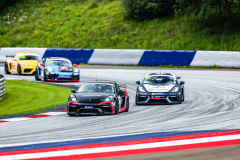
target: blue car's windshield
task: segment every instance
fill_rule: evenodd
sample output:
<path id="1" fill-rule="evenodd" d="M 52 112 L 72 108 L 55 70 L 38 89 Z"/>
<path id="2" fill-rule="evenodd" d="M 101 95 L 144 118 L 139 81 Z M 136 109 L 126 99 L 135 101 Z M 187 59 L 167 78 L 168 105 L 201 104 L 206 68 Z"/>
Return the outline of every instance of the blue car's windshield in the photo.
<path id="1" fill-rule="evenodd" d="M 85 92 L 89 93 L 94 92 L 100 92 L 105 93 L 114 94 L 114 87 L 112 85 L 104 84 L 84 84 L 79 88 L 78 92 Z"/>
<path id="2" fill-rule="evenodd" d="M 143 81 L 144 84 L 157 84 L 172 83 L 176 83 L 176 82 L 173 77 L 167 76 L 146 76 Z"/>
<path id="3" fill-rule="evenodd" d="M 20 55 L 19 58 L 19 60 L 36 60 L 41 61 L 41 58 L 39 56 L 35 55 Z"/>
<path id="4" fill-rule="evenodd" d="M 47 65 L 72 65 L 71 61 L 67 60 L 47 60 L 46 66 Z"/>

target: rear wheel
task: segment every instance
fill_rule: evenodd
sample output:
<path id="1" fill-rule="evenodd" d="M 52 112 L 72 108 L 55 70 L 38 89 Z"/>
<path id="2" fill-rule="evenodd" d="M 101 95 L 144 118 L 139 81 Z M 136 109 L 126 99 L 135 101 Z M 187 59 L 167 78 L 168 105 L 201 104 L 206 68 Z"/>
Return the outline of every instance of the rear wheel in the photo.
<path id="1" fill-rule="evenodd" d="M 5 64 L 5 74 L 10 74 L 9 69 L 8 71 L 8 66 L 9 65 Z"/>
<path id="2" fill-rule="evenodd" d="M 115 114 L 118 114 L 119 112 L 119 102 L 117 98 L 115 109 Z"/>
<path id="3" fill-rule="evenodd" d="M 129 98 L 128 96 L 126 104 L 126 108 L 125 112 L 128 112 L 129 110 Z"/>
<path id="4" fill-rule="evenodd" d="M 17 72 L 20 76 L 22 74 L 21 70 L 21 66 L 19 65 L 18 64 Z"/>
<path id="5" fill-rule="evenodd" d="M 76 114 L 67 114 L 70 116 L 76 116 Z"/>

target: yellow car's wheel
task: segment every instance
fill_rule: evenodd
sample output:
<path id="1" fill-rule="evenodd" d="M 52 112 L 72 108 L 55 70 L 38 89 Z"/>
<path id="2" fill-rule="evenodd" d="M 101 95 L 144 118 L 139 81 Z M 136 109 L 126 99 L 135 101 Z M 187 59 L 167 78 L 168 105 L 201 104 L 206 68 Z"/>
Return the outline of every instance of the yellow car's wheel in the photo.
<path id="1" fill-rule="evenodd" d="M 8 66 L 9 65 L 5 64 L 5 74 L 10 74 L 9 69 L 8 71 Z"/>
<path id="2" fill-rule="evenodd" d="M 22 74 L 21 70 L 21 66 L 19 65 L 18 64 L 17 72 L 20 76 Z"/>

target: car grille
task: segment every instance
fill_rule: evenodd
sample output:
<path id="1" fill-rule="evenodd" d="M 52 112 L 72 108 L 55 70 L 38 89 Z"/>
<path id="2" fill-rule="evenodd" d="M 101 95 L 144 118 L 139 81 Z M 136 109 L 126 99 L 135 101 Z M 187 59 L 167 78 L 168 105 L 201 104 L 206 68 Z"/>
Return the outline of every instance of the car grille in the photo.
<path id="1" fill-rule="evenodd" d="M 66 70 L 61 70 L 61 72 L 72 72 L 74 71 Z"/>
<path id="2" fill-rule="evenodd" d="M 77 112 L 77 107 L 69 107 L 69 112 Z"/>
<path id="3" fill-rule="evenodd" d="M 155 103 L 168 104 L 167 100 L 165 99 L 150 99 L 149 103 L 153 103 L 154 104 Z"/>
<path id="4" fill-rule="evenodd" d="M 52 75 L 51 74 L 50 79 L 56 79 L 57 77 L 57 75 Z"/>
<path id="5" fill-rule="evenodd" d="M 177 97 L 169 97 L 169 100 L 172 101 L 178 101 Z"/>
<path id="6" fill-rule="evenodd" d="M 68 78 L 60 78 L 57 80 L 62 81 L 70 81 L 72 79 Z"/>
<path id="7" fill-rule="evenodd" d="M 28 73 L 32 71 L 32 69 L 24 69 L 24 72 Z"/>
<path id="8" fill-rule="evenodd" d="M 75 80 L 79 80 L 79 76 L 72 76 L 72 79 Z"/>
<path id="9" fill-rule="evenodd" d="M 139 97 L 139 101 L 146 101 L 148 98 L 149 97 Z"/>
<path id="10" fill-rule="evenodd" d="M 98 110 L 94 109 L 82 109 L 78 112 L 81 113 L 100 113 Z"/>

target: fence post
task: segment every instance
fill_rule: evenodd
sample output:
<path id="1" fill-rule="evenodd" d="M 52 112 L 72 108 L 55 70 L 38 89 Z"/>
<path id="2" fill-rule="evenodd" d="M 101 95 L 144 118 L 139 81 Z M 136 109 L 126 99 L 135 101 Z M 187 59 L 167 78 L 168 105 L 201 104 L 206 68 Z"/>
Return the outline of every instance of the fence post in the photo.
<path id="1" fill-rule="evenodd" d="M 0 100 L 4 97 L 5 93 L 5 80 L 3 75 L 0 75 Z"/>

